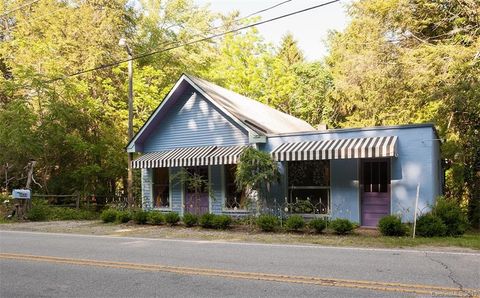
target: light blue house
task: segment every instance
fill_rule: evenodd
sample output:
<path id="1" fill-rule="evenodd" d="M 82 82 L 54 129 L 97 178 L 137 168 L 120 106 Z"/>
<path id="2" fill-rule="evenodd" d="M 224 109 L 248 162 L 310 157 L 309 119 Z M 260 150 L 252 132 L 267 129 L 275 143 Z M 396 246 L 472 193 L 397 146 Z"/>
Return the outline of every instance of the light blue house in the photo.
<path id="1" fill-rule="evenodd" d="M 440 155 L 440 144 L 434 126 L 430 124 L 344 129 L 316 129 L 304 121 L 278 111 L 258 102 L 193 76 L 183 75 L 126 148 L 130 152 L 142 152 L 142 156 L 133 162 L 133 167 L 141 170 L 143 206 L 164 211 L 226 214 L 243 215 L 247 213 L 244 192 L 237 190 L 234 183 L 236 165 L 243 150 L 249 145 L 270 153 L 278 163 L 281 174 L 281 181 L 273 186 L 268 196 L 265 207 L 273 212 L 299 213 L 306 217 L 313 216 L 326 216 L 347 218 L 364 226 L 375 226 L 381 217 L 390 214 L 400 214 L 404 221 L 411 221 L 418 187 L 418 210 L 426 210 L 442 192 L 443 179 Z M 209 181 L 213 194 L 211 198 L 205 189 L 195 196 L 191 190 L 170 179 L 183 168 L 202 176 Z"/>

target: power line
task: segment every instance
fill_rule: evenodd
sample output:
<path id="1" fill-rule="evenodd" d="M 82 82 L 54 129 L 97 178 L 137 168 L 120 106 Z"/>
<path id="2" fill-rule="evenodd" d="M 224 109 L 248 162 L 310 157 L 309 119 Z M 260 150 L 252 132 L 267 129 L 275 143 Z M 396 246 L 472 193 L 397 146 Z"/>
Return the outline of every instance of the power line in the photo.
<path id="1" fill-rule="evenodd" d="M 1 15 L 0 16 L 1 17 L 7 16 L 9 14 L 16 11 L 40 1 L 41 0 L 35 0 L 24 4 L 20 6 L 10 10 L 6 12 Z"/>
<path id="2" fill-rule="evenodd" d="M 57 81 L 67 79 L 65 78 L 73 77 L 90 72 L 108 68 L 130 61 L 139 59 L 143 58 L 182 47 L 205 41 L 226 35 L 257 26 L 281 19 L 301 13 L 305 12 L 322 7 L 327 6 L 340 1 L 341 0 L 332 0 L 324 3 L 299 10 L 293 12 L 254 23 L 237 28 L 198 39 L 170 47 L 155 51 L 138 55 L 131 58 L 113 62 L 111 63 L 105 64 L 92 68 L 73 73 L 62 77 L 58 77 L 44 82 L 49 83 Z"/>
<path id="3" fill-rule="evenodd" d="M 255 12 L 253 13 L 248 14 L 248 15 L 237 20 L 238 21 L 245 19 L 246 19 L 253 16 L 267 11 L 275 8 L 292 1 L 293 0 L 288 0 L 281 2 L 266 8 Z"/>

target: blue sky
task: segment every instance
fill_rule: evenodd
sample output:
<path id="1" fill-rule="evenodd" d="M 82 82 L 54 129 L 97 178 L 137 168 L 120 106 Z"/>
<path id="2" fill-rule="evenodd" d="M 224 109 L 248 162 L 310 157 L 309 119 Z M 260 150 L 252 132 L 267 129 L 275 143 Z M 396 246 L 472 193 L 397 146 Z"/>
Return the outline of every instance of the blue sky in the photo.
<path id="1" fill-rule="evenodd" d="M 285 33 L 289 32 L 293 34 L 308 60 L 316 60 L 326 55 L 328 50 L 325 44 L 329 30 L 342 30 L 346 27 L 348 20 L 346 13 L 346 4 L 351 2 L 351 0 L 342 0 L 342 1 L 306 12 L 279 20 L 259 26 L 258 29 L 262 36 L 268 41 L 277 45 Z M 195 0 L 196 4 L 204 5 L 210 3 L 210 10 L 218 12 L 225 13 L 237 10 L 244 16 L 256 11 L 263 9 L 282 2 L 282 0 Z M 326 2 L 328 0 L 293 0 L 278 7 L 260 14 L 263 20 Z"/>

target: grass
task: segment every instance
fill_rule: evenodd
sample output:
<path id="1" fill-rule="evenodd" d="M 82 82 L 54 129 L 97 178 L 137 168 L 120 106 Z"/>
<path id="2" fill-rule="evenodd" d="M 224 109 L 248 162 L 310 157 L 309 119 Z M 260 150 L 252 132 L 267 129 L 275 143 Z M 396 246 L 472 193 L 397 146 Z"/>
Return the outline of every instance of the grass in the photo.
<path id="1" fill-rule="evenodd" d="M 182 225 L 173 227 L 167 226 L 158 226 L 127 224 L 104 224 L 99 221 L 65 221 L 57 222 L 13 223 L 0 225 L 1 229 L 49 232 L 123 236 L 155 238 L 182 239 L 207 240 L 231 242 L 252 242 L 278 244 L 309 244 L 329 246 L 365 247 L 384 248 L 415 248 L 443 250 L 475 250 L 480 251 L 480 231 L 471 231 L 460 237 L 415 238 L 407 237 L 390 237 L 380 236 L 379 231 L 368 229 L 357 229 L 351 234 L 342 236 L 333 234 L 330 230 L 322 234 L 287 232 L 265 233 L 258 230 L 252 230 L 246 225 L 234 225 L 230 230 L 214 230 L 197 227 L 188 228 Z"/>

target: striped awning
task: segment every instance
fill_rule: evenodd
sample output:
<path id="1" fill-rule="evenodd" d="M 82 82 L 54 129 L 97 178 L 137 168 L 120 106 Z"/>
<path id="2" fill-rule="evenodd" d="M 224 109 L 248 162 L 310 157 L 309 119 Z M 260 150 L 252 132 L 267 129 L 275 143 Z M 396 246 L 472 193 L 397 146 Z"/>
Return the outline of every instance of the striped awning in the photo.
<path id="1" fill-rule="evenodd" d="M 383 137 L 372 137 L 360 138 L 338 139 L 291 143 L 285 143 L 279 146 L 272 151 L 273 158 L 278 161 L 291 161 L 314 160 L 343 159 L 370 158 L 379 158 L 396 156 L 396 150 L 397 136 L 387 136 Z"/>
<path id="2" fill-rule="evenodd" d="M 230 146 L 226 147 L 218 147 L 210 154 L 208 158 L 209 160 L 209 165 L 235 164 L 238 163 L 240 156 L 243 152 L 246 147 L 247 146 Z"/>
<path id="3" fill-rule="evenodd" d="M 234 164 L 238 162 L 240 155 L 247 146 L 227 146 L 223 147 L 213 146 L 204 146 L 200 147 L 186 147 L 173 149 L 173 150 L 157 152 L 146 153 L 132 162 L 132 168 L 150 168 L 173 167 L 203 166 L 208 165 Z"/>

